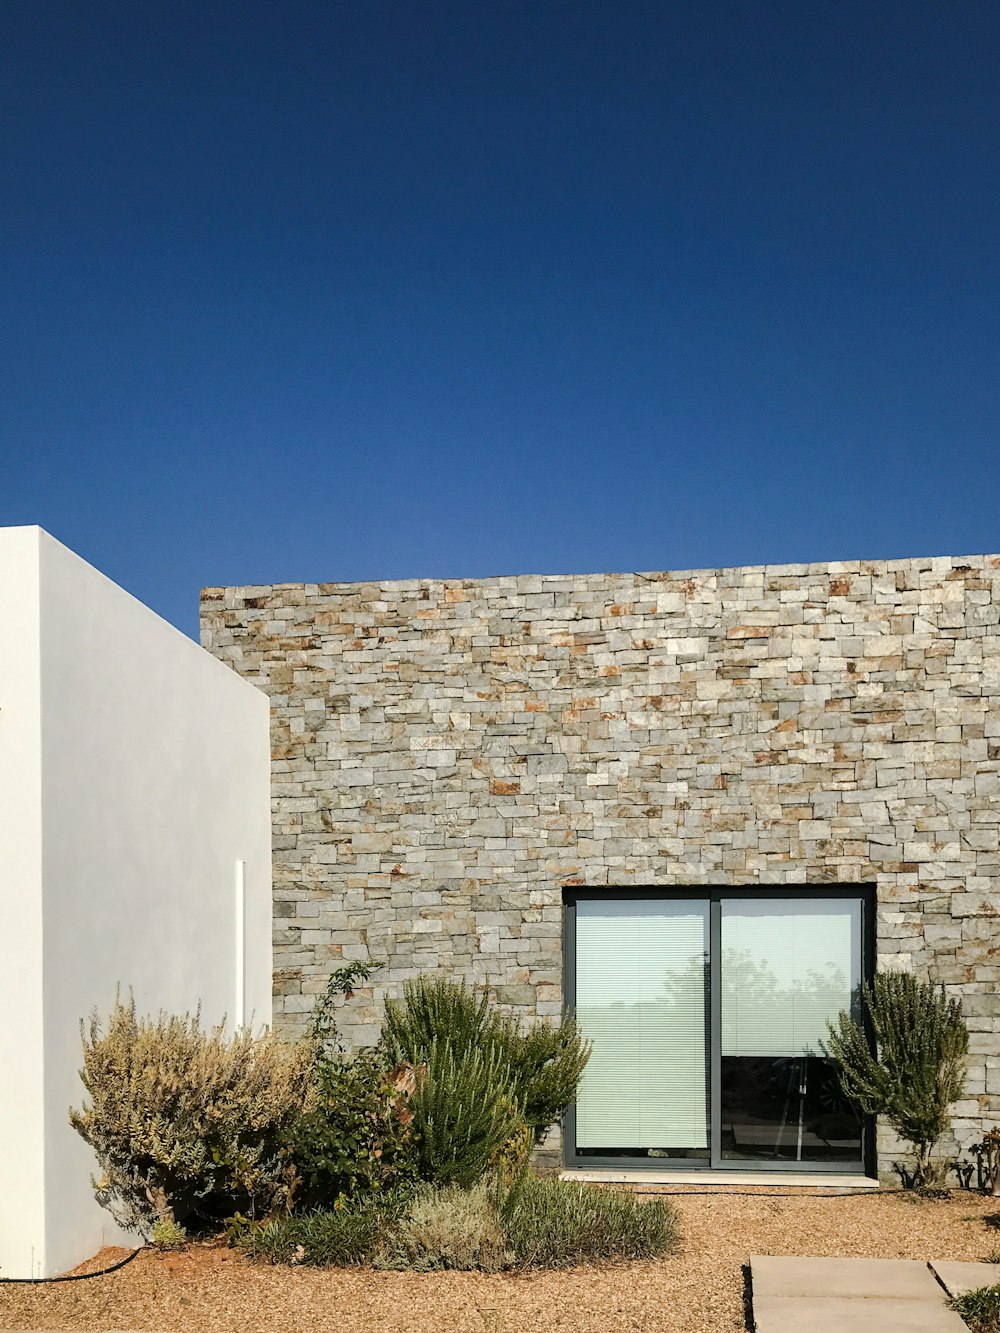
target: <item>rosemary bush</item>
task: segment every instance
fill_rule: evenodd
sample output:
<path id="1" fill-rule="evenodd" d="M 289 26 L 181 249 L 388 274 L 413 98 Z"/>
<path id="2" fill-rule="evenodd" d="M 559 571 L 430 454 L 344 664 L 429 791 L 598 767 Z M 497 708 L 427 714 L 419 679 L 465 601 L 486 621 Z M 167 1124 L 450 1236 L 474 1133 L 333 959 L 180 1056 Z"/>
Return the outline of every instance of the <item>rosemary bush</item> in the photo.
<path id="1" fill-rule="evenodd" d="M 456 1055 L 479 1049 L 487 1061 L 507 1068 L 507 1078 L 523 1122 L 529 1125 L 537 1143 L 576 1097 L 577 1087 L 590 1054 L 590 1044 L 582 1038 L 573 1020 L 568 1018 L 555 1027 L 539 1021 L 523 1028 L 514 1017 L 502 1014 L 492 1007 L 486 994 L 447 979 L 422 976 L 405 984 L 403 1003 L 387 1000 L 382 1040 L 394 1059 L 427 1064 L 431 1082 L 436 1076 L 435 1062 L 449 1051 Z"/>
<path id="2" fill-rule="evenodd" d="M 506 1063 L 496 1050 L 471 1047 L 461 1052 L 447 1043 L 432 1042 L 410 1104 L 413 1112 L 418 1176 L 425 1181 L 470 1187 L 480 1179 L 518 1125 L 518 1110 Z"/>

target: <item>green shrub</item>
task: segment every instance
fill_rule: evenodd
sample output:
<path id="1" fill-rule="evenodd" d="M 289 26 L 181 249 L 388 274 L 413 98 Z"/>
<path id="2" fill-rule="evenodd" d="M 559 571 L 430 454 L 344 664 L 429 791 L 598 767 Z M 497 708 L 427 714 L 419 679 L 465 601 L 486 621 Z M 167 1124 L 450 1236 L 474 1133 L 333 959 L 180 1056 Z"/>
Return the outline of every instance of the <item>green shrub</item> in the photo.
<path id="1" fill-rule="evenodd" d="M 942 1186 L 948 1165 L 932 1159 L 935 1146 L 950 1125 L 950 1104 L 961 1097 L 965 1083 L 965 1060 L 970 1040 L 958 1000 L 946 997 L 943 988 L 917 979 L 909 973 L 877 973 L 873 985 L 863 987 L 863 1000 L 877 1044 L 877 1053 L 873 1054 L 864 1029 L 846 1011 L 839 1014 L 836 1025 L 828 1024 L 827 1052 L 835 1064 L 844 1094 L 866 1114 L 885 1117 L 894 1130 L 913 1147 L 915 1159 L 914 1183 L 921 1188 Z"/>
<path id="2" fill-rule="evenodd" d="M 163 1250 L 173 1250 L 182 1248 L 186 1245 L 188 1238 L 185 1228 L 172 1221 L 162 1220 L 153 1224 L 150 1235 L 151 1243 L 157 1248 Z"/>
<path id="3" fill-rule="evenodd" d="M 424 1186 L 415 1196 L 407 1214 L 389 1233 L 374 1261 L 376 1267 L 428 1271 L 447 1269 L 497 1272 L 511 1266 L 491 1193 L 483 1181 L 469 1190 L 452 1185 L 442 1188 Z"/>
<path id="4" fill-rule="evenodd" d="M 979 1187 L 995 1197 L 1000 1195 L 1000 1130 L 995 1127 L 987 1131 L 979 1142 L 971 1146 L 971 1153 L 976 1158 L 975 1165 L 970 1164 L 964 1168 L 970 1184 L 973 1171 L 977 1173 Z M 961 1182 L 963 1164 L 955 1163 L 955 1168 Z"/>
<path id="5" fill-rule="evenodd" d="M 974 1333 L 1000 1333 L 1000 1284 L 977 1289 L 954 1299 L 950 1303 Z"/>
<path id="6" fill-rule="evenodd" d="M 411 1101 L 416 1147 L 417 1172 L 422 1180 L 442 1184 L 456 1184 L 469 1187 L 478 1181 L 518 1124 L 518 1112 L 506 1063 L 496 1050 L 471 1048 L 461 1053 L 449 1045 L 439 1047 L 435 1041 L 427 1052 L 427 1062 Z"/>
<path id="7" fill-rule="evenodd" d="M 522 1120 L 518 1119 L 505 1140 L 491 1157 L 490 1166 L 504 1178 L 511 1179 L 527 1166 L 535 1141 L 534 1131 Z"/>
<path id="8" fill-rule="evenodd" d="M 675 1246 L 677 1234 L 676 1213 L 668 1200 L 638 1198 L 627 1191 L 541 1178 L 525 1171 L 496 1203 L 507 1249 L 520 1267 L 556 1268 L 602 1260 L 653 1258 L 668 1252 Z"/>
<path id="9" fill-rule="evenodd" d="M 566 1019 L 556 1028 L 539 1021 L 523 1029 L 516 1019 L 493 1010 L 487 995 L 447 979 L 422 976 L 404 985 L 404 1002 L 387 1001 L 382 1040 L 393 1059 L 428 1063 L 431 1079 L 435 1074 L 432 1050 L 440 1056 L 447 1050 L 463 1053 L 477 1048 L 508 1067 L 508 1079 L 523 1120 L 531 1127 L 537 1143 L 573 1100 L 590 1052 L 590 1044 L 581 1037 L 572 1019 Z"/>
<path id="10" fill-rule="evenodd" d="M 267 1263 L 345 1267 L 369 1264 L 381 1242 L 388 1225 L 387 1215 L 371 1201 L 367 1200 L 353 1207 L 330 1210 L 320 1210 L 276 1218 L 268 1222 L 238 1225 L 230 1230 L 231 1243 L 250 1258 Z"/>
<path id="11" fill-rule="evenodd" d="M 388 1068 L 377 1052 L 363 1051 L 346 1060 L 321 1059 L 315 1070 L 313 1106 L 290 1127 L 288 1146 L 301 1178 L 295 1201 L 301 1206 L 325 1208 L 355 1196 L 397 1190 L 416 1177 L 417 1161 L 410 1102 L 416 1087 L 416 1074 L 411 1064 Z"/>
<path id="12" fill-rule="evenodd" d="M 513 1019 L 505 1023 L 500 1043 L 511 1065 L 516 1095 L 523 1106 L 523 1118 L 534 1131 L 536 1142 L 540 1142 L 549 1128 L 561 1119 L 568 1105 L 576 1099 L 578 1086 L 591 1053 L 591 1043 L 583 1038 L 572 1018 L 565 1017 L 557 1027 L 538 1021 L 522 1029 Z"/>
<path id="13" fill-rule="evenodd" d="M 95 1011 L 87 1028 L 81 1023 L 84 1063 L 80 1074 L 91 1103 L 70 1112 L 70 1122 L 94 1150 L 104 1178 L 93 1182 L 97 1197 L 126 1229 L 147 1233 L 155 1222 L 176 1222 L 207 1231 L 237 1211 L 263 1215 L 285 1204 L 292 1181 L 284 1145 L 285 1136 L 309 1095 L 310 1055 L 307 1047 L 282 1044 L 270 1032 L 256 1037 L 246 1029 L 228 1037 L 222 1024 L 206 1034 L 200 1030 L 200 1014 L 137 1019 L 133 1000 L 124 1006 L 117 997 L 105 1031 Z"/>

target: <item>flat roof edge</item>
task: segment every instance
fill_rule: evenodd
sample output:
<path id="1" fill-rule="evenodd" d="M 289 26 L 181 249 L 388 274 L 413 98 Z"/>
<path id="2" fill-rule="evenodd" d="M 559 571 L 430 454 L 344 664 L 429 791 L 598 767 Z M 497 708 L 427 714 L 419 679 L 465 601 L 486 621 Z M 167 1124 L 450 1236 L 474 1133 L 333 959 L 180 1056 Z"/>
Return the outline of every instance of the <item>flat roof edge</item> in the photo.
<path id="1" fill-rule="evenodd" d="M 907 570 L 927 570 L 983 567 L 1000 570 L 1000 554 L 975 554 L 901 557 L 889 559 L 860 559 L 778 564 L 744 565 L 648 571 L 599 571 L 564 573 L 523 573 L 480 576 L 432 576 L 397 579 L 283 581 L 269 584 L 232 584 L 207 586 L 201 589 L 202 603 L 220 600 L 228 593 L 238 590 L 243 597 L 264 596 L 277 591 L 311 590 L 316 592 L 368 588 L 394 592 L 426 587 L 500 586 L 539 581 L 547 585 L 568 585 L 583 581 L 643 580 L 654 583 L 758 574 L 765 577 L 806 577 L 822 575 L 875 574 Z"/>

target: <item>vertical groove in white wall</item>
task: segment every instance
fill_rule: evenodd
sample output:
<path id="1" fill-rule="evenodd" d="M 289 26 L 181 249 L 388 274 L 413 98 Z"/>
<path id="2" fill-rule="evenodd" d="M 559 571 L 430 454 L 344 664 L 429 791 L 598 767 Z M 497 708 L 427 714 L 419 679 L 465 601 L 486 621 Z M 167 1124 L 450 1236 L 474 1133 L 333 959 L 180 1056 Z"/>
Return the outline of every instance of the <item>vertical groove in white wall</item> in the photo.
<path id="1" fill-rule="evenodd" d="M 242 1028 L 245 1022 L 245 974 L 246 968 L 245 945 L 246 917 L 246 861 L 237 859 L 235 870 L 235 996 L 233 1024 L 234 1031 Z"/>

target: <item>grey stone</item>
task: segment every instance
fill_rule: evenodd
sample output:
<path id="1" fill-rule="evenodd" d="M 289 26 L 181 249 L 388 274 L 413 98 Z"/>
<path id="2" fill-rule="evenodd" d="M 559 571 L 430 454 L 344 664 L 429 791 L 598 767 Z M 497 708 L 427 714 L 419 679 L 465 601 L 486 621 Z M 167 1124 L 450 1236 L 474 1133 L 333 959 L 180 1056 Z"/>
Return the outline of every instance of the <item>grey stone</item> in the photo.
<path id="1" fill-rule="evenodd" d="M 377 961 L 369 1013 L 344 1005 L 338 1017 L 349 1042 L 369 1037 L 386 994 L 398 994 L 403 980 L 430 966 L 489 981 L 518 1013 L 555 1019 L 560 1005 L 562 890 L 576 884 L 627 893 L 633 886 L 873 884 L 878 898 L 877 949 L 881 962 L 943 983 L 962 1000 L 974 1034 L 968 1087 L 949 1152 L 1000 1119 L 1000 1076 L 984 1062 L 1000 1054 L 1000 1016 L 988 999 L 1000 986 L 1000 633 L 1000 559 L 988 556 L 685 572 L 355 584 L 321 583 L 205 591 L 202 640 L 216 656 L 268 692 L 272 702 L 276 1023 L 287 1032 L 303 1031 L 313 997 L 308 987 L 348 959 Z M 879 1134 L 880 1170 L 889 1171 L 900 1150 Z"/>

